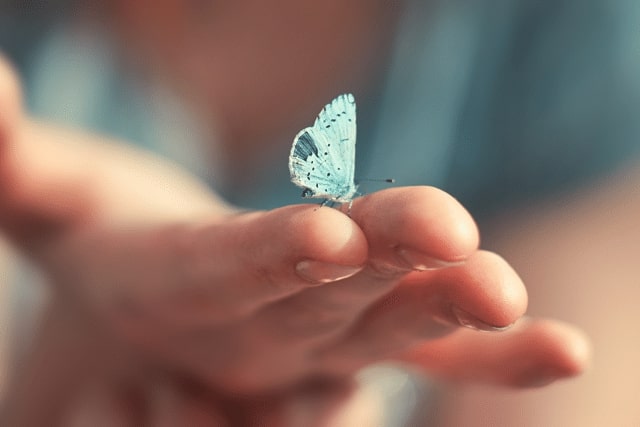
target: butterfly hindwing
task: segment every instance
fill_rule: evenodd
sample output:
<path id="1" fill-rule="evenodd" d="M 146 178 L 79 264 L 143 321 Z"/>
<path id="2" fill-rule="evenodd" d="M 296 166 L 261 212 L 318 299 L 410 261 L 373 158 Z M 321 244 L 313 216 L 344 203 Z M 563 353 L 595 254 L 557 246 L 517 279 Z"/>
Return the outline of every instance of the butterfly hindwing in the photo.
<path id="1" fill-rule="evenodd" d="M 337 97 L 321 111 L 313 126 L 301 130 L 294 140 L 289 160 L 289 167 L 292 181 L 299 186 L 305 188 L 303 195 L 307 197 L 320 198 L 341 202 L 349 202 L 357 190 L 354 181 L 356 129 L 355 101 L 353 95 L 345 94 Z"/>

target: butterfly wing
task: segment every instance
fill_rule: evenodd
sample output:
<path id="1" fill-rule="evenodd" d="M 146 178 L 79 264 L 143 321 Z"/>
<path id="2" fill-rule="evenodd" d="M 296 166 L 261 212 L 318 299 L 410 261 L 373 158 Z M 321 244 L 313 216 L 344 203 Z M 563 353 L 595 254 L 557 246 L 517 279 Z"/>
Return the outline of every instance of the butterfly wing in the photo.
<path id="1" fill-rule="evenodd" d="M 356 186 L 354 182 L 356 130 L 356 110 L 354 97 L 350 94 L 344 94 L 339 96 L 323 108 L 312 127 L 305 128 L 295 137 L 289 159 L 289 166 L 292 182 L 305 189 L 302 197 L 323 198 L 339 202 L 347 202 L 352 199 L 356 191 Z"/>

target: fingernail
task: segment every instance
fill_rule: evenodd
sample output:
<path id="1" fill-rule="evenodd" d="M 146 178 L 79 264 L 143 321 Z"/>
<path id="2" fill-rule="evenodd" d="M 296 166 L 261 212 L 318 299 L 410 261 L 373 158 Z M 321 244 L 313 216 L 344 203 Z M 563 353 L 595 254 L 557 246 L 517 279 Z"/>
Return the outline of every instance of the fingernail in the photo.
<path id="1" fill-rule="evenodd" d="M 475 330 L 493 332 L 506 330 L 513 325 L 501 326 L 494 326 L 482 321 L 469 313 L 457 307 L 454 306 L 450 309 L 460 325 Z"/>
<path id="2" fill-rule="evenodd" d="M 351 266 L 341 265 L 310 260 L 305 260 L 300 262 L 296 266 L 296 271 L 300 277 L 314 284 L 329 283 L 347 278 L 359 272 L 362 268 L 361 266 Z"/>
<path id="3" fill-rule="evenodd" d="M 437 269 L 456 266 L 463 264 L 465 261 L 446 261 L 432 257 L 412 249 L 400 248 L 397 251 L 399 257 L 413 269 L 420 271 L 432 270 Z"/>

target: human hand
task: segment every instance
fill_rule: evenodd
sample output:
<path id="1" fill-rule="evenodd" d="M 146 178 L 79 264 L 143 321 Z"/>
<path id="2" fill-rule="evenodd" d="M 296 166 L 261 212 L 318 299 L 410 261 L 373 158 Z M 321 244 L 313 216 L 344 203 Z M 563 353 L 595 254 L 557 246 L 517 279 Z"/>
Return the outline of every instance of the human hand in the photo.
<path id="1" fill-rule="evenodd" d="M 286 390 L 299 390 L 316 381 L 344 385 L 358 368 L 377 361 L 393 359 L 409 361 L 445 378 L 521 384 L 544 373 L 545 379 L 574 375 L 585 363 L 583 340 L 575 333 L 555 323 L 528 323 L 515 331 L 486 334 L 460 330 L 460 325 L 497 331 L 514 323 L 526 310 L 526 291 L 515 273 L 499 256 L 478 250 L 478 233 L 472 218 L 451 196 L 431 187 L 394 188 L 355 200 L 349 217 L 336 210 L 306 205 L 290 206 L 267 212 L 241 212 L 226 205 L 190 177 L 148 155 L 96 139 L 35 124 L 21 115 L 15 85 L 5 71 L 0 80 L 0 102 L 4 113 L 0 123 L 1 224 L 9 236 L 49 274 L 55 295 L 53 313 L 73 316 L 56 334 L 81 326 L 87 330 L 74 338 L 82 344 L 79 351 L 100 361 L 96 348 L 110 355 L 116 348 L 126 355 L 123 370 L 131 374 L 132 365 L 184 377 L 212 391 L 212 399 L 233 396 L 235 401 L 251 401 L 250 396 L 288 395 Z M 545 352 L 530 351 L 545 342 Z M 569 340 L 557 340 L 558 333 L 567 335 Z M 495 345 L 510 351 L 492 352 Z"/>

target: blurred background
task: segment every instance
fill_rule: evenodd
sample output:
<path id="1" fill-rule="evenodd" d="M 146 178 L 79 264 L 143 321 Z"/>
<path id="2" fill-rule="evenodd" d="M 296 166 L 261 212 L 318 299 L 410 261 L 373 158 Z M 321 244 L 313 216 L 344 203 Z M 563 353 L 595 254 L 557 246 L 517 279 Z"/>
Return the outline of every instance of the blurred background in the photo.
<path id="1" fill-rule="evenodd" d="M 172 159 L 199 176 L 232 203 L 249 208 L 268 208 L 300 202 L 300 191 L 289 182 L 287 159 L 292 139 L 300 128 L 311 125 L 320 109 L 339 93 L 354 92 L 358 108 L 357 178 L 395 178 L 398 185 L 434 185 L 451 193 L 472 212 L 488 235 L 487 246 L 513 250 L 516 267 L 529 271 L 550 259 L 536 249 L 531 214 L 564 211 L 575 191 L 583 191 L 638 163 L 640 144 L 640 3 L 632 0 L 480 1 L 300 0 L 182 1 L 3 1 L 0 7 L 0 46 L 22 75 L 27 110 L 36 117 L 117 137 Z M 390 370 L 396 396 L 414 396 L 397 400 L 420 406 L 428 383 Z M 546 303 L 553 294 L 533 288 L 532 307 L 556 316 Z M 532 249 L 523 253 L 498 227 L 507 214 L 512 237 Z M 563 231 L 565 222 L 545 222 L 547 237 Z M 576 222 L 576 212 L 589 216 L 585 206 L 568 211 L 567 223 Z M 595 236 L 576 241 L 584 248 L 598 248 Z M 514 220 L 513 211 L 525 212 L 525 226 Z M 567 301 L 594 312 L 588 301 Z M 633 177 L 625 177 L 633 192 L 640 189 Z M 379 188 L 366 183 L 365 193 Z M 580 324 L 581 310 L 572 320 Z"/>
<path id="2" fill-rule="evenodd" d="M 3 2 L 0 35 L 2 47 L 23 75 L 28 108 L 36 116 L 117 136 L 174 158 L 204 177 L 230 200 L 249 207 L 270 207 L 297 201 L 298 194 L 287 182 L 286 160 L 290 144 L 297 130 L 312 123 L 320 109 L 340 92 L 354 92 L 358 103 L 358 177 L 395 177 L 400 185 L 427 184 L 439 186 L 457 196 L 474 214 L 495 211 L 516 201 L 567 189 L 610 169 L 637 150 L 637 126 L 632 113 L 640 95 L 635 71 L 640 67 L 638 55 L 637 5 L 633 1 L 487 2 L 390 1 L 314 2 L 248 0 L 239 2 L 212 1 L 112 2 Z"/>

